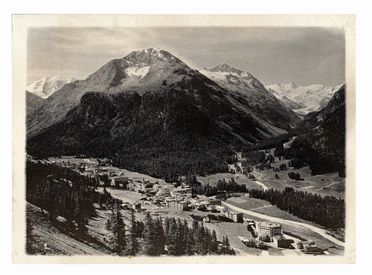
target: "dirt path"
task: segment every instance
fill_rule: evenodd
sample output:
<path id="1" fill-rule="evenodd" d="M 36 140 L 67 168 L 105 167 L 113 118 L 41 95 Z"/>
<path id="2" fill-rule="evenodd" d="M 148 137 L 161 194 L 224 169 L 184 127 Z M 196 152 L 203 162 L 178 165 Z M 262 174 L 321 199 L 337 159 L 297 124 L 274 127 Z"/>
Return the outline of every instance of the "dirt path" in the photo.
<path id="1" fill-rule="evenodd" d="M 253 181 L 262 187 L 264 191 L 267 191 L 268 189 L 268 187 L 264 184 L 262 182 L 255 180 L 257 181 Z"/>
<path id="2" fill-rule="evenodd" d="M 328 234 L 327 233 L 324 229 L 311 225 L 295 221 L 287 220 L 262 214 L 247 210 L 241 208 L 225 202 L 222 202 L 222 204 L 231 209 L 235 211 L 241 212 L 255 217 L 273 222 L 295 226 L 298 226 L 306 228 L 320 235 L 324 238 L 340 246 L 344 247 L 344 242 L 341 241 L 335 238 Z"/>
<path id="3" fill-rule="evenodd" d="M 262 187 L 264 191 L 267 191 L 269 188 L 263 183 L 259 181 L 259 178 L 260 180 L 263 176 L 260 172 L 255 169 L 254 169 L 253 173 L 255 176 L 258 175 L 258 180 L 253 181 L 257 184 Z"/>

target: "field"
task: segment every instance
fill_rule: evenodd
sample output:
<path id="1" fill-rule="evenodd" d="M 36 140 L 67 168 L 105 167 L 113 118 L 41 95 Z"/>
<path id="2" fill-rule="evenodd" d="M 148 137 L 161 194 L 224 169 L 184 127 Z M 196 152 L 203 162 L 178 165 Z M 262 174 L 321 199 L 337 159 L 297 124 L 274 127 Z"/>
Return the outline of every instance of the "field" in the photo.
<path id="1" fill-rule="evenodd" d="M 322 195 L 330 195 L 338 197 L 344 198 L 345 188 L 345 179 L 341 178 L 335 173 L 312 176 L 309 167 L 304 167 L 299 169 L 290 169 L 283 171 L 277 172 L 279 179 L 275 179 L 275 173 L 271 170 L 263 170 L 259 172 L 263 175 L 261 176 L 260 181 L 265 184 L 268 188 L 279 189 L 283 190 L 286 187 L 292 187 L 299 190 L 305 191 Z M 300 174 L 303 179 L 304 177 L 304 181 L 299 181 L 293 180 L 288 177 L 289 172 L 301 173 Z M 275 163 L 273 166 L 275 167 Z"/>
<path id="2" fill-rule="evenodd" d="M 220 223 L 207 223 L 203 224 L 210 230 L 216 230 L 217 238 L 222 240 L 223 236 L 228 236 L 231 247 L 236 251 L 237 255 L 238 254 L 261 255 L 262 251 L 256 248 L 250 248 L 242 243 L 240 237 L 248 239 L 253 238 L 247 229 L 246 225 L 238 223 L 232 223 L 222 222 Z"/>
<path id="3" fill-rule="evenodd" d="M 105 189 L 115 198 L 117 198 L 123 201 L 123 202 L 127 202 L 132 204 L 137 202 L 141 199 L 145 197 L 143 194 L 137 192 L 119 189 L 111 188 L 109 187 Z M 98 190 L 96 191 L 102 192 L 104 188 L 100 187 L 96 189 Z"/>
<path id="4" fill-rule="evenodd" d="M 242 196 L 244 197 L 233 198 L 229 198 L 226 202 L 244 209 L 263 214 L 288 220 L 296 221 L 300 222 L 314 225 L 314 224 L 308 221 L 299 218 L 283 210 L 282 210 L 266 201 L 258 199 L 252 198 L 247 197 L 249 196 Z"/>
<path id="5" fill-rule="evenodd" d="M 271 166 L 277 168 L 282 164 L 287 164 L 288 169 L 283 171 L 275 172 L 271 169 L 267 169 L 253 172 L 257 179 L 269 188 L 282 190 L 286 187 L 293 187 L 300 191 L 305 191 L 318 194 L 323 196 L 328 195 L 344 198 L 345 190 L 345 178 L 339 177 L 337 173 L 331 173 L 319 175 L 311 175 L 311 171 L 308 166 L 297 169 L 288 166 L 289 160 L 280 160 L 275 156 L 275 161 Z M 289 178 L 288 175 L 289 172 L 299 173 L 303 181 L 297 181 Z M 274 155 L 274 150 L 270 149 L 270 154 Z M 279 179 L 274 176 L 278 173 Z"/>

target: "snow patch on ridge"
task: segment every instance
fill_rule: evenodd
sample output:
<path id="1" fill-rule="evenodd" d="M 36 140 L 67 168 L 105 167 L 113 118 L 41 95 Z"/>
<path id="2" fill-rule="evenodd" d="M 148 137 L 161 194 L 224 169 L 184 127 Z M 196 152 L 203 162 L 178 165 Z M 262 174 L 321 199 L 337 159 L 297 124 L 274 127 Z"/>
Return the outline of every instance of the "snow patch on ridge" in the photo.
<path id="1" fill-rule="evenodd" d="M 208 78 L 220 80 L 224 80 L 228 77 L 226 76 L 231 76 L 240 77 L 237 73 L 229 72 L 213 72 L 206 70 L 201 70 L 200 73 L 201 73 L 208 77 Z"/>
<path id="2" fill-rule="evenodd" d="M 151 66 L 145 66 L 141 67 L 127 67 L 125 71 L 127 75 L 132 76 L 143 78 L 144 77 L 148 74 L 150 67 Z"/>

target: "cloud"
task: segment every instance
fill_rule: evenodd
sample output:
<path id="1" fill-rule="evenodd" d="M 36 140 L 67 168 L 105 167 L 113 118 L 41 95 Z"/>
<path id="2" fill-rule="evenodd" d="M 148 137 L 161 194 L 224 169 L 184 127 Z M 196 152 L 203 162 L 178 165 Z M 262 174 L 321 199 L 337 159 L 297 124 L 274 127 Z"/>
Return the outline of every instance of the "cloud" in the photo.
<path id="1" fill-rule="evenodd" d="M 282 28 L 202 27 L 197 28 L 181 27 L 158 27 L 156 28 L 33 28 L 29 30 L 28 43 L 28 81 L 35 80 L 45 75 L 68 74 L 81 78 L 85 77 L 113 58 L 120 58 L 135 50 L 152 47 L 158 47 L 169 51 L 183 60 L 189 65 L 198 69 L 215 65 L 224 62 L 253 73 L 263 82 L 294 81 L 300 84 L 320 83 L 334 85 L 344 81 L 344 38 L 342 29 L 318 28 Z"/>

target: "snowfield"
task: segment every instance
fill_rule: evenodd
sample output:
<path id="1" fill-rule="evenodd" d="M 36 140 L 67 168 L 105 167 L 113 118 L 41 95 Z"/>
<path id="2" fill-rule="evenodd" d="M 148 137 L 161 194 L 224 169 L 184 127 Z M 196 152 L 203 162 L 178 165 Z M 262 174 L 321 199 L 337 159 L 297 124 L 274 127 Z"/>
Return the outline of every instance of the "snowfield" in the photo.
<path id="1" fill-rule="evenodd" d="M 44 99 L 48 98 L 50 96 L 65 85 L 78 79 L 76 79 L 72 77 L 52 76 L 53 77 L 47 76 L 46 77 L 31 83 L 27 85 L 26 90 Z"/>
<path id="2" fill-rule="evenodd" d="M 272 92 L 272 94 L 285 104 L 288 104 L 288 101 L 297 105 L 292 108 L 295 112 L 301 115 L 305 115 L 311 112 L 318 111 L 324 107 L 325 107 L 334 94 L 342 85 L 336 86 L 335 87 L 329 86 L 325 86 L 320 84 L 316 84 L 305 86 L 298 86 L 293 83 L 285 84 L 281 83 L 277 83 L 266 86 L 267 89 Z"/>
<path id="3" fill-rule="evenodd" d="M 130 76 L 132 77 L 133 76 L 142 78 L 147 75 L 148 71 L 149 73 L 150 66 L 145 66 L 141 67 L 130 67 L 126 68 L 126 73 Z"/>

